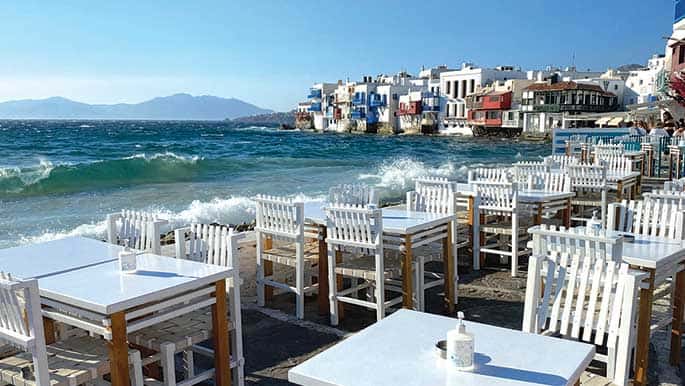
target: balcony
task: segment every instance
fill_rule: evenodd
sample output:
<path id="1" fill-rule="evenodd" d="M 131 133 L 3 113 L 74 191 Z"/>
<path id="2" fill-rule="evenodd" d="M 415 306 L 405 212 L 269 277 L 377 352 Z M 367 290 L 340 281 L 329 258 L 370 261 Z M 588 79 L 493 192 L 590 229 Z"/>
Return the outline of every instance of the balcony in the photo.
<path id="1" fill-rule="evenodd" d="M 353 110 L 350 115 L 351 119 L 365 119 L 366 117 L 366 115 L 364 111 L 359 109 L 355 110 Z"/>
<path id="2" fill-rule="evenodd" d="M 422 111 L 422 104 L 419 100 L 414 102 L 404 103 L 400 103 L 399 111 L 399 115 L 417 115 L 421 113 Z"/>
<path id="3" fill-rule="evenodd" d="M 322 111 L 322 107 L 321 103 L 312 103 L 310 107 L 309 106 L 309 111 L 312 112 L 320 112 Z"/>
<path id="4" fill-rule="evenodd" d="M 387 102 L 386 98 L 382 98 L 381 95 L 376 94 L 372 94 L 369 99 L 369 106 L 372 107 L 382 107 L 386 106 Z"/>
<path id="5" fill-rule="evenodd" d="M 309 99 L 320 99 L 322 96 L 322 90 L 320 89 L 310 89 L 310 92 L 308 96 Z"/>
<path id="6" fill-rule="evenodd" d="M 355 94 L 354 98 L 352 100 L 352 104 L 357 106 L 361 105 L 365 105 L 365 99 L 364 94 Z"/>

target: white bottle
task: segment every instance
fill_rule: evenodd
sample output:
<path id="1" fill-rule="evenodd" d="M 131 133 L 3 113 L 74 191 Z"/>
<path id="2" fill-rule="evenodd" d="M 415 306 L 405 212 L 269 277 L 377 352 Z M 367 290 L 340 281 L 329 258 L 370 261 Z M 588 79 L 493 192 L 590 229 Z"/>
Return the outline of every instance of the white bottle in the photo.
<path id="1" fill-rule="evenodd" d="M 597 212 L 596 209 L 593 213 L 592 218 L 588 221 L 586 225 L 586 229 L 592 231 L 596 233 L 602 230 L 602 225 L 601 221 L 597 218 Z"/>
<path id="2" fill-rule="evenodd" d="M 448 331 L 447 336 L 447 346 L 446 359 L 457 369 L 463 371 L 471 371 L 474 367 L 474 338 L 472 334 L 466 332 L 465 326 L 463 322 L 464 315 L 463 312 L 458 312 L 459 323 L 454 330 Z"/>
<path id="3" fill-rule="evenodd" d="M 137 257 L 136 253 L 127 246 L 118 254 L 119 260 L 120 269 L 122 273 L 135 273 L 137 269 Z"/>

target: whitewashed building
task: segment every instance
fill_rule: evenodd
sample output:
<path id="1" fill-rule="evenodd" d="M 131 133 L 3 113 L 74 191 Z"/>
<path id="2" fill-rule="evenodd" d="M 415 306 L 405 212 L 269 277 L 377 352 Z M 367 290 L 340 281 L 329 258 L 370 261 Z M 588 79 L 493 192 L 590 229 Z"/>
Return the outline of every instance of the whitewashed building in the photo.
<path id="1" fill-rule="evenodd" d="M 496 81 L 506 81 L 510 79 L 526 79 L 526 73 L 510 66 L 502 66 L 491 69 L 487 68 L 481 68 L 469 63 L 464 63 L 459 70 L 440 72 L 440 84 L 439 89 L 440 93 L 445 99 L 445 108 L 440 113 L 439 118 L 443 132 L 449 134 L 472 135 L 473 131 L 467 122 L 468 112 L 466 105 L 466 97 L 478 91 L 484 86 L 491 84 Z"/>
<path id="2" fill-rule="evenodd" d="M 630 105 L 648 103 L 656 100 L 658 89 L 657 80 L 663 70 L 665 69 L 666 59 L 665 55 L 654 55 L 648 62 L 646 67 L 638 70 L 630 71 L 626 82 L 627 86 L 626 99 L 625 104 Z"/>
<path id="3" fill-rule="evenodd" d="M 308 95 L 309 111 L 310 112 L 314 128 L 319 131 L 324 131 L 327 127 L 327 120 L 325 116 L 325 112 L 332 102 L 330 97 L 339 85 L 335 83 L 319 83 L 312 86 Z"/>

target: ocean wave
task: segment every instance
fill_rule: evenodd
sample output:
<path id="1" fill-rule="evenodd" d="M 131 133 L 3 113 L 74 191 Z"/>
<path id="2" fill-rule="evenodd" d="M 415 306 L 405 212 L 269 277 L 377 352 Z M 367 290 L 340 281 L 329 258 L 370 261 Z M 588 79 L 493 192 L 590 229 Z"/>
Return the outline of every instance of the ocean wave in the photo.
<path id="1" fill-rule="evenodd" d="M 404 191 L 413 186 L 413 181 L 418 178 L 431 176 L 440 177 L 455 178 L 461 169 L 457 168 L 455 164 L 449 161 L 437 166 L 432 166 L 416 159 L 408 158 L 396 158 L 398 159 L 387 160 L 380 164 L 376 173 L 359 174 L 358 178 L 379 188 L 393 192 Z"/>
<path id="2" fill-rule="evenodd" d="M 254 221 L 255 215 L 255 204 L 251 198 L 243 196 L 234 196 L 226 198 L 220 198 L 216 197 L 208 201 L 195 200 L 183 209 L 176 211 L 158 207 L 136 208 L 154 214 L 159 218 L 169 221 L 167 225 L 164 232 L 194 223 L 204 223 L 237 224 Z M 68 237 L 81 236 L 102 239 L 106 237 L 106 224 L 103 213 L 103 220 L 90 222 L 66 229 L 46 229 L 36 235 L 20 235 L 18 244 L 29 244 L 54 240 Z M 289 196 L 297 201 L 308 202 L 325 200 L 325 196 L 310 196 L 303 194 Z"/>
<path id="3" fill-rule="evenodd" d="M 44 159 L 39 160 L 39 164 L 32 167 L 12 167 L 0 168 L 0 196 L 25 196 L 58 193 L 67 193 L 141 183 L 161 183 L 191 180 L 201 173 L 203 158 L 196 156 L 183 156 L 170 152 L 152 154 L 140 153 L 117 159 L 103 160 L 86 163 L 69 164 L 65 163 L 55 165 L 48 160 Z"/>

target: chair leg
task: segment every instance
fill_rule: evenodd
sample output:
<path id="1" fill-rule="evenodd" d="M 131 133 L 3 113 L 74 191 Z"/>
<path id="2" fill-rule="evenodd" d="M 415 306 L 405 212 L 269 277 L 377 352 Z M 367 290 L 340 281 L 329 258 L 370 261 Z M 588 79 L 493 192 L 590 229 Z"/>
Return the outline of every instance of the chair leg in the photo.
<path id="1" fill-rule="evenodd" d="M 519 236 L 518 231 L 519 233 L 518 224 L 518 216 L 515 212 L 512 215 L 512 246 L 511 269 L 511 277 L 517 277 L 518 259 L 518 240 Z"/>
<path id="2" fill-rule="evenodd" d="M 263 241 L 261 236 L 258 232 L 257 236 L 256 251 L 256 280 L 257 300 L 257 304 L 263 307 L 265 304 L 265 296 L 264 273 L 264 269 L 262 255 L 263 245 Z"/>
<path id="3" fill-rule="evenodd" d="M 183 359 L 185 379 L 189 379 L 195 377 L 194 360 L 194 354 L 191 348 L 183 351 Z"/>
<path id="4" fill-rule="evenodd" d="M 425 272 L 425 257 L 419 257 L 418 262 L 415 266 L 416 274 L 416 283 L 417 301 L 418 311 L 425 311 Z"/>
<path id="5" fill-rule="evenodd" d="M 132 350 L 129 354 L 129 359 L 132 368 L 130 372 L 131 384 L 133 386 L 144 386 L 144 381 L 142 367 L 142 360 L 140 352 L 136 350 Z"/>
<path id="6" fill-rule="evenodd" d="M 333 326 L 337 326 L 339 322 L 337 292 L 337 280 L 335 272 L 336 263 L 335 252 L 329 244 L 328 249 L 328 269 L 329 291 L 330 317 L 332 327 Z"/>
<path id="7" fill-rule="evenodd" d="M 160 345 L 160 360 L 163 372 L 164 386 L 176 386 L 175 365 L 175 361 L 174 357 L 175 349 L 175 345 L 172 343 L 164 343 Z"/>
<path id="8" fill-rule="evenodd" d="M 296 317 L 301 320 L 304 319 L 304 304 L 305 300 L 304 287 L 304 271 L 302 265 L 298 264 L 296 268 L 296 292 Z"/>

